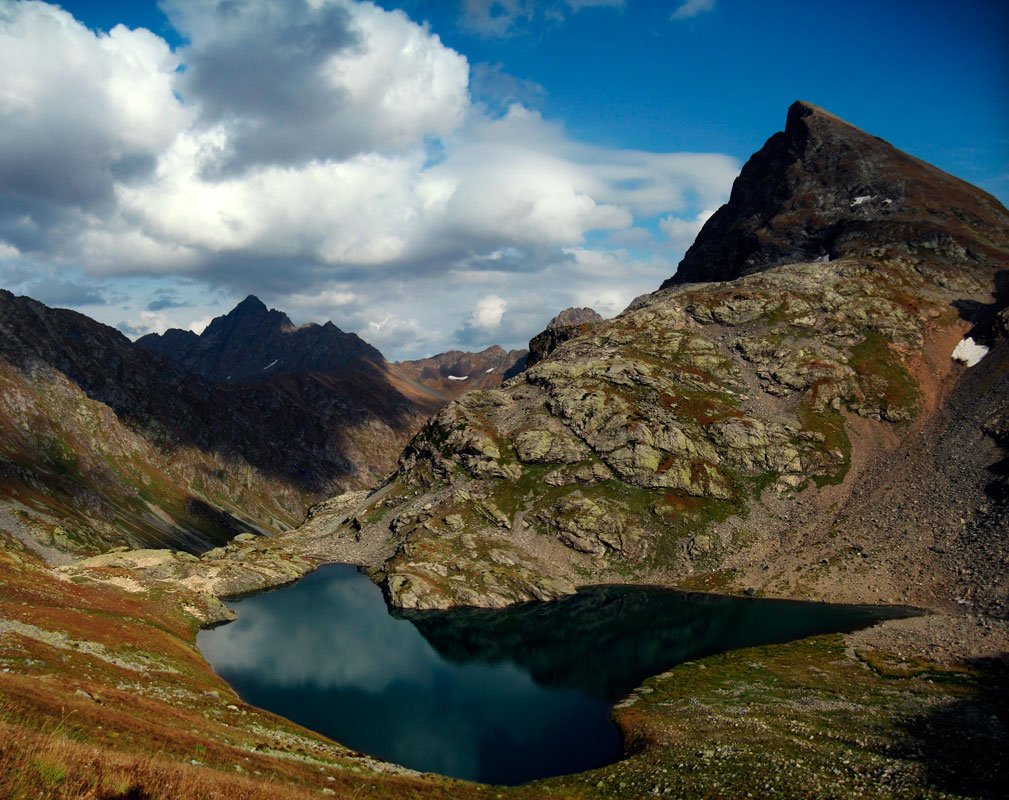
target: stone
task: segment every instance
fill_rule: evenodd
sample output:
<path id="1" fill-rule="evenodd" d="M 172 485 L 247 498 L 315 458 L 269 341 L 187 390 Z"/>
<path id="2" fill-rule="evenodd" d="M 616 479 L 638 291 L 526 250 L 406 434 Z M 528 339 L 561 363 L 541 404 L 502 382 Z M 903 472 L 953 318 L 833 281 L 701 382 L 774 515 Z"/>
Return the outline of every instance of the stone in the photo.
<path id="1" fill-rule="evenodd" d="M 250 533 L 242 533 L 235 536 L 232 541 L 239 544 L 247 544 L 255 542 L 260 538 L 254 534 Z"/>

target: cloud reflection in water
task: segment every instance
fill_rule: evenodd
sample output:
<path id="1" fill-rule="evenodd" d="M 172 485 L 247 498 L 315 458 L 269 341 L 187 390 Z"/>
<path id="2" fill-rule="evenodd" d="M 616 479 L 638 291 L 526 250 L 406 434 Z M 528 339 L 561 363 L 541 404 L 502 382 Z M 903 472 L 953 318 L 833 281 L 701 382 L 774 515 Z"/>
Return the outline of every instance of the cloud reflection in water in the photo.
<path id="1" fill-rule="evenodd" d="M 646 678 L 683 661 L 727 649 L 861 627 L 899 611 L 689 595 L 648 587 L 595 587 L 551 604 L 528 604 L 503 610 L 462 609 L 444 612 L 398 612 L 392 617 L 378 588 L 351 566 L 323 567 L 290 588 L 237 601 L 238 621 L 200 634 L 198 642 L 209 662 L 248 702 L 267 708 L 358 750 L 416 769 L 493 783 L 514 783 L 601 766 L 619 756 L 620 736 L 609 715 L 612 703 Z"/>

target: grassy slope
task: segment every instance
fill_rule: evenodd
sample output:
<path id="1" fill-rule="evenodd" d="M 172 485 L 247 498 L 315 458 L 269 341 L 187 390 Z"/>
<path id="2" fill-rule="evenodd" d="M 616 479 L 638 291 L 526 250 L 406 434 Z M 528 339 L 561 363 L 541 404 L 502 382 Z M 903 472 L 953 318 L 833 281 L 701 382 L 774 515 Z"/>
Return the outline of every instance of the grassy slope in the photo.
<path id="1" fill-rule="evenodd" d="M 840 796 L 911 797 L 994 796 L 1007 727 L 1005 675 L 989 663 L 954 668 L 864 647 L 855 653 L 839 635 L 735 652 L 683 665 L 650 680 L 615 713 L 627 737 L 628 759 L 593 772 L 500 791 L 437 777 L 398 774 L 280 718 L 246 705 L 211 670 L 195 648 L 196 619 L 183 608 L 200 602 L 198 596 L 169 593 L 133 593 L 60 579 L 13 542 L 3 541 L 0 558 L 0 796 L 14 798 L 301 798 L 332 792 L 345 797 L 632 797 L 661 795 L 683 797 L 836 797 Z"/>
<path id="2" fill-rule="evenodd" d="M 211 670 L 194 645 L 199 623 L 183 607 L 201 602 L 196 594 L 140 594 L 60 580 L 18 544 L 4 537 L 0 543 L 0 786 L 0 798 L 64 797 L 69 798 L 287 797 L 318 796 L 323 790 L 391 797 L 474 797 L 477 791 L 445 779 L 419 778 L 395 772 L 280 718 L 246 705 Z"/>

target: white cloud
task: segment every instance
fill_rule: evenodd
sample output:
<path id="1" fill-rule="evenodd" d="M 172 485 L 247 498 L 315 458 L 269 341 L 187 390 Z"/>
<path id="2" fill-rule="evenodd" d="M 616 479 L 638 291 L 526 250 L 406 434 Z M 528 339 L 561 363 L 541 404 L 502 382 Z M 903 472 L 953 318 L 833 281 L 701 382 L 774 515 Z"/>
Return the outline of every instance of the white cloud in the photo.
<path id="1" fill-rule="evenodd" d="M 714 8 L 715 0 L 686 0 L 671 15 L 671 20 L 680 20 L 693 18 L 702 13 L 709 12 Z"/>
<path id="2" fill-rule="evenodd" d="M 364 152 L 394 152 L 421 144 L 427 136 L 446 136 L 459 126 L 469 104 L 467 59 L 443 45 L 438 37 L 397 11 L 388 12 L 372 4 L 337 0 L 310 3 L 303 0 L 248 0 L 238 5 L 230 0 L 167 0 L 165 7 L 175 26 L 192 41 L 180 54 L 187 67 L 179 80 L 181 91 L 197 105 L 205 125 L 223 124 L 228 131 L 225 167 L 245 167 L 251 164 L 300 164 L 312 159 L 345 158 Z"/>
<path id="3" fill-rule="evenodd" d="M 427 354 L 443 349 L 443 341 L 415 319 L 400 317 L 393 313 L 385 313 L 379 312 L 380 316 L 365 318 L 363 325 L 341 327 L 352 330 L 356 328 L 364 339 L 387 354 L 404 353 L 408 355 Z"/>
<path id="4" fill-rule="evenodd" d="M 293 309 L 316 309 L 321 308 L 330 309 L 347 306 L 357 303 L 360 299 L 359 295 L 351 291 L 332 289 L 310 294 L 291 294 L 286 298 L 288 306 Z"/>
<path id="5" fill-rule="evenodd" d="M 694 218 L 686 219 L 670 216 L 660 220 L 660 228 L 676 249 L 684 251 L 691 245 L 704 224 L 714 213 L 714 208 L 699 212 Z"/>
<path id="6" fill-rule="evenodd" d="M 205 165 L 216 157 L 221 130 L 180 135 L 159 161 L 153 180 L 140 185 L 118 187 L 121 212 L 139 225 L 145 237 L 179 246 L 169 267 L 176 270 L 192 248 L 213 254 L 246 251 L 277 259 L 298 259 L 340 267 L 438 263 L 443 267 L 480 253 L 499 261 L 503 249 L 580 245 L 589 231 L 628 229 L 636 216 L 686 208 L 694 199 L 707 204 L 723 194 L 737 172 L 735 160 L 721 156 L 608 150 L 570 142 L 559 128 L 521 106 L 513 106 L 503 118 L 472 120 L 461 136 L 447 144 L 443 161 L 426 167 L 423 151 L 391 156 L 364 154 L 342 161 L 313 162 L 300 168 L 268 166 L 251 169 L 239 176 L 207 178 Z M 146 251 L 135 241 L 138 258 Z"/>
<path id="7" fill-rule="evenodd" d="M 492 331 L 500 326 L 503 316 L 508 304 L 505 299 L 495 295 L 490 295 L 481 299 L 476 305 L 470 317 L 470 323 L 475 327 L 485 331 Z"/>
<path id="8" fill-rule="evenodd" d="M 199 335 L 205 330 L 212 320 L 213 318 L 208 316 L 196 320 L 189 324 L 188 330 Z"/>
<path id="9" fill-rule="evenodd" d="M 146 310 L 142 310 L 123 324 L 122 328 L 132 335 L 138 336 L 149 333 L 162 333 L 173 327 L 167 315 L 161 312 L 154 312 Z M 191 328 L 187 324 L 186 329 Z"/>
<path id="10" fill-rule="evenodd" d="M 704 212 L 723 201 L 739 168 L 735 159 L 716 154 L 656 153 L 601 147 L 573 140 L 561 126 L 518 102 L 499 112 L 470 99 L 468 63 L 424 26 L 370 3 L 347 0 L 250 0 L 239 5 L 170 0 L 165 7 L 189 43 L 176 53 L 151 32 L 118 28 L 96 35 L 53 5 L 0 0 L 0 278 L 0 282 L 27 284 L 26 264 L 45 264 L 53 280 L 71 268 L 104 281 L 156 281 L 159 289 L 184 280 L 182 306 L 145 310 L 152 298 L 135 288 L 117 308 L 87 312 L 131 330 L 189 327 L 253 291 L 297 321 L 332 319 L 398 358 L 469 343 L 521 345 L 564 306 L 592 301 L 609 311 L 672 274 L 671 249 L 652 237 L 655 221 L 677 247 Z M 526 3 L 505 3 L 515 13 L 572 12 L 605 2 Z M 225 293 L 207 300 L 208 287 Z"/>
<path id="11" fill-rule="evenodd" d="M 191 122 L 192 114 L 173 92 L 178 59 L 162 39 L 145 30 L 130 30 L 118 25 L 107 34 L 92 33 L 59 8 L 44 3 L 0 1 L 0 237 L 24 252 L 54 246 L 54 232 L 66 236 L 66 229 L 86 223 L 82 212 L 107 211 L 113 200 L 115 185 L 143 178 L 160 152 Z"/>

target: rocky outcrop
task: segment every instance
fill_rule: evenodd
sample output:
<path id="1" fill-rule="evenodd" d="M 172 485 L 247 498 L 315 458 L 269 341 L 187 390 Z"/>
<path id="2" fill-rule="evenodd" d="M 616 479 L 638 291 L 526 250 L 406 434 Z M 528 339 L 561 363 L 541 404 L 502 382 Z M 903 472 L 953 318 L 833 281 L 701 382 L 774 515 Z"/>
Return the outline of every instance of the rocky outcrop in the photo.
<path id="1" fill-rule="evenodd" d="M 593 326 L 603 319 L 597 312 L 590 308 L 577 308 L 573 307 L 564 310 L 554 317 L 543 331 L 530 340 L 528 357 L 526 361 L 526 368 L 531 367 L 545 358 L 564 342 L 586 332 Z"/>
<path id="2" fill-rule="evenodd" d="M 779 264 L 877 255 L 927 257 L 934 254 L 945 270 L 974 270 L 1006 249 L 1007 209 L 990 195 L 862 131 L 813 104 L 798 101 L 789 108 L 784 132 L 775 133 L 746 164 L 735 182 L 729 200 L 705 224 L 664 289 L 682 283 L 728 280 Z"/>
<path id="3" fill-rule="evenodd" d="M 856 513 L 880 477 L 866 468 L 933 417 L 954 367 L 949 353 L 966 330 L 987 314 L 998 273 L 1009 265 L 1009 216 L 991 198 L 816 109 L 800 104 L 789 112 L 788 129 L 750 161 L 719 219 L 733 231 L 770 242 L 753 223 L 754 202 L 779 204 L 764 217 L 777 222 L 784 243 L 709 263 L 715 279 L 721 266 L 750 274 L 726 282 L 674 286 L 638 300 L 613 320 L 584 323 L 540 361 L 497 390 L 465 394 L 433 417 L 403 452 L 395 478 L 353 513 L 356 540 L 391 542 L 391 553 L 369 563 L 393 603 L 406 607 L 493 605 L 561 594 L 577 583 L 658 581 L 680 586 L 807 596 L 816 577 L 816 597 L 857 601 L 934 599 L 943 590 L 898 580 L 900 567 L 932 558 L 924 539 L 888 540 L 885 528 L 872 532 L 873 545 L 892 553 L 893 581 L 881 581 L 864 543 L 837 532 Z M 859 215 L 859 227 L 836 227 L 829 261 L 806 248 L 811 240 L 784 224 L 798 201 Z M 862 175 L 870 182 L 902 165 L 903 195 L 890 184 L 897 210 L 867 209 L 841 196 L 857 188 L 846 176 Z M 921 204 L 929 176 L 934 192 L 953 191 L 951 207 Z M 982 456 L 964 470 L 964 481 L 980 486 Z M 924 247 L 917 237 L 922 231 L 959 245 Z M 874 246 L 842 247 L 857 230 Z M 348 522 L 330 517 L 328 524 L 338 539 Z M 986 209 L 984 217 L 960 214 L 967 208 Z"/>
<path id="4" fill-rule="evenodd" d="M 293 582 L 315 568 L 315 564 L 281 547 L 267 537 L 241 534 L 225 545 L 210 550 L 198 556 L 186 552 L 161 549 L 119 550 L 85 559 L 72 565 L 58 568 L 59 573 L 69 577 L 82 576 L 93 582 L 106 583 L 128 591 L 183 589 L 202 596 L 206 624 L 235 618 L 233 613 L 219 602 L 219 598 L 235 597 L 272 588 Z"/>

